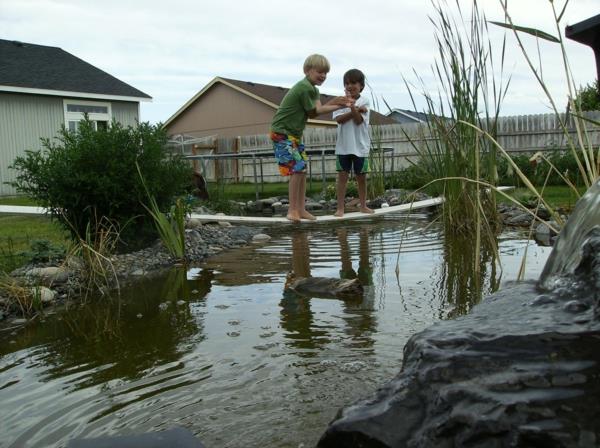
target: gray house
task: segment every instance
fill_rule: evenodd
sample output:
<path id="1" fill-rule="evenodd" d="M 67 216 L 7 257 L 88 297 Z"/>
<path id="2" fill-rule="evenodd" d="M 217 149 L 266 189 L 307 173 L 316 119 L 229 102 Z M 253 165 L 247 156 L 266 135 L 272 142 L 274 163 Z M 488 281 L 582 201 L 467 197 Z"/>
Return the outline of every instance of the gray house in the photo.
<path id="1" fill-rule="evenodd" d="M 395 120 L 394 121 L 402 124 L 407 123 L 423 123 L 428 121 L 428 117 L 425 113 L 408 110 L 395 108 L 385 115 Z"/>
<path id="2" fill-rule="evenodd" d="M 16 157 L 28 150 L 41 149 L 40 137 L 54 138 L 62 125 L 74 131 L 86 112 L 97 128 L 109 126 L 113 119 L 125 125 L 135 125 L 139 119 L 139 106 L 141 101 L 150 101 L 151 97 L 105 72 L 59 48 L 0 39 L 0 195 L 16 194 L 14 189 L 4 183 L 15 179 L 15 171 L 7 169 Z"/>

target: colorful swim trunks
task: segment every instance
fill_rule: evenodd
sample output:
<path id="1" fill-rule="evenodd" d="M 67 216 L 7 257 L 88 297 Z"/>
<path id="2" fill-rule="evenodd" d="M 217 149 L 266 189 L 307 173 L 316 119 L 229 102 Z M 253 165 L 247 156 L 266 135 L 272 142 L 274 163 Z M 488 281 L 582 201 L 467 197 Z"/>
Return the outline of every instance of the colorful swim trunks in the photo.
<path id="1" fill-rule="evenodd" d="M 304 145 L 301 140 L 291 135 L 289 135 L 271 132 L 270 137 L 273 143 L 274 154 L 279 167 L 279 171 L 282 176 L 289 176 L 295 173 L 302 173 L 306 171 L 308 158 L 304 150 Z"/>

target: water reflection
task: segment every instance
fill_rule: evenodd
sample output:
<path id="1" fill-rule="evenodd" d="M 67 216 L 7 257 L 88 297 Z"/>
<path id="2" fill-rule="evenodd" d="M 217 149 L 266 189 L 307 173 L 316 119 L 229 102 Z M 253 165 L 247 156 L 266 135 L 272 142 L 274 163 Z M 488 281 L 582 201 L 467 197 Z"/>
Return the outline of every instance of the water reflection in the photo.
<path id="1" fill-rule="evenodd" d="M 310 301 L 321 300 L 326 297 L 330 299 L 334 297 L 330 291 L 320 290 L 325 287 L 335 285 L 338 279 L 319 277 L 319 283 L 307 292 L 300 294 L 288 287 L 289 283 L 299 278 L 311 280 L 311 259 L 308 233 L 304 231 L 295 231 L 291 237 L 291 271 L 288 275 L 280 303 L 281 311 L 281 327 L 286 330 L 286 338 L 290 339 L 292 346 L 302 349 L 312 349 L 305 353 L 309 356 L 316 356 L 315 350 L 331 342 L 331 337 L 328 333 L 327 327 L 316 323 Z M 345 322 L 343 332 L 350 337 L 353 344 L 365 348 L 374 345 L 370 335 L 376 328 L 376 319 L 373 312 L 374 292 L 371 263 L 370 258 L 368 225 L 359 229 L 359 251 L 358 272 L 354 270 L 347 230 L 343 228 L 336 229 L 337 239 L 339 243 L 339 280 L 358 279 L 363 289 L 359 295 L 349 295 L 342 298 L 333 298 L 341 305 L 342 311 L 341 319 Z"/>
<path id="2" fill-rule="evenodd" d="M 471 238 L 453 235 L 452 237 L 444 236 L 443 245 L 443 256 L 440 260 L 438 281 L 436 284 L 447 312 L 442 318 L 453 318 L 468 313 L 473 306 L 480 302 L 483 297 L 498 290 L 502 274 L 498 270 L 498 262 L 497 258 L 498 246 L 496 240 L 492 243 L 487 240 L 483 240 L 478 255 L 476 246 Z"/>
<path id="3" fill-rule="evenodd" d="M 468 253 L 473 250 L 471 241 L 446 241 L 425 216 L 409 220 L 406 232 L 396 216 L 332 226 L 298 226 L 291 235 L 289 227 L 268 229 L 273 239 L 265 244 L 230 250 L 215 256 L 190 271 L 174 270 L 155 278 L 147 278 L 124 290 L 120 301 L 103 299 L 45 317 L 45 322 L 33 322 L 22 329 L 0 333 L 0 420 L 7 446 L 43 447 L 64 445 L 72 437 L 154 431 L 177 425 L 189 427 L 207 446 L 256 447 L 312 446 L 338 408 L 376 389 L 399 370 L 404 345 L 410 336 L 445 316 L 465 313 L 488 292 L 498 287 L 499 276 L 493 262 L 493 251 L 485 249 L 479 261 L 481 269 L 475 272 Z M 300 276 L 336 280 L 358 278 L 363 286 L 363 294 L 348 300 L 285 293 L 286 274 L 291 271 Z M 524 238 L 514 234 L 499 244 L 506 277 L 518 269 Z M 548 248 L 530 248 L 530 262 L 537 263 L 530 276 L 541 270 Z M 399 276 L 394 275 L 399 243 L 403 237 Z"/>
<path id="4" fill-rule="evenodd" d="M 139 281 L 135 286 L 123 288 L 120 298 L 96 298 L 81 306 L 69 306 L 64 313 L 47 316 L 43 321 L 26 326 L 15 336 L 12 344 L 1 344 L 0 355 L 30 346 L 44 346 L 44 351 L 39 360 L 46 364 L 45 382 L 59 377 L 79 366 L 84 366 L 89 374 L 72 385 L 75 389 L 105 382 L 116 377 L 131 379 L 139 378 L 147 370 L 155 366 L 176 361 L 185 353 L 186 341 L 192 339 L 197 342 L 203 339 L 203 316 L 191 312 L 190 301 L 202 307 L 202 299 L 210 290 L 212 272 L 204 271 L 191 281 L 186 279 L 186 270 L 174 269 L 165 276 Z"/>

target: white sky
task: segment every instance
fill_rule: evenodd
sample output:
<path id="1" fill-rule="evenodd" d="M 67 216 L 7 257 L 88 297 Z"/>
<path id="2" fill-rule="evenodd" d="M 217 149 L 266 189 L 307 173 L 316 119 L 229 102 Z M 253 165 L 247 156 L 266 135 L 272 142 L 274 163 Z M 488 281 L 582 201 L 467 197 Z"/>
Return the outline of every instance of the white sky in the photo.
<path id="1" fill-rule="evenodd" d="M 307 55 L 318 52 L 327 56 L 332 66 L 328 79 L 321 88 L 322 93 L 343 94 L 342 76 L 347 69 L 356 67 L 364 71 L 382 112 L 387 112 L 382 97 L 391 107 L 409 109 L 412 105 L 402 78 L 417 84 L 416 72 L 434 93 L 438 85 L 431 68 L 438 56 L 434 41 L 434 28 L 429 18 L 438 19 L 430 0 L 171 0 L 167 1 L 145 0 L 0 0 L 0 38 L 59 47 L 128 83 L 153 97 L 153 102 L 141 105 L 141 120 L 153 123 L 166 120 L 216 76 L 289 87 L 302 77 L 302 63 Z M 511 84 L 500 115 L 510 115 L 549 112 L 548 103 L 515 44 L 514 36 L 509 35 L 504 80 L 511 74 Z M 550 0 L 509 0 L 509 10 L 516 24 L 539 29 L 557 35 Z M 559 45 L 540 40 L 540 52 L 545 80 L 558 104 L 566 104 L 566 84 Z M 565 46 L 577 86 L 588 84 L 597 78 L 592 48 L 567 39 Z M 600 13 L 600 0 L 570 0 L 560 29 Z M 479 7 L 489 20 L 504 21 L 498 0 L 479 0 Z M 492 26 L 490 39 L 499 58 L 503 30 Z M 524 36 L 532 55 L 537 59 L 535 40 L 529 36 Z M 414 91 L 420 111 L 424 106 L 418 88 Z M 456 11 L 455 0 L 448 0 L 448 10 Z M 469 12 L 470 0 L 459 0 Z M 560 9 L 565 0 L 556 0 Z"/>

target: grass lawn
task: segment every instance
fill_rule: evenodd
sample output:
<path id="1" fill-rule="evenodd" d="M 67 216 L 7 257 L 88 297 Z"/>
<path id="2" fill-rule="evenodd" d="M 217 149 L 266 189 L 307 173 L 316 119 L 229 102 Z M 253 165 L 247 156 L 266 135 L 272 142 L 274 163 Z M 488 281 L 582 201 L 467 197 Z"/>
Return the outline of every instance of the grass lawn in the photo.
<path id="1" fill-rule="evenodd" d="M 56 246 L 68 247 L 69 241 L 68 234 L 56 223 L 52 222 L 49 218 L 44 216 L 16 215 L 0 215 L 0 271 L 8 272 L 22 265 L 27 261 L 26 257 L 18 255 L 20 252 L 29 250 L 31 241 L 36 240 L 47 240 Z"/>
<path id="2" fill-rule="evenodd" d="M 256 186 L 252 183 L 223 184 L 217 185 L 211 182 L 208 187 L 210 197 L 215 198 L 224 196 L 228 199 L 239 201 L 255 200 L 256 196 Z M 288 182 L 278 182 L 276 183 L 266 183 L 258 186 L 259 198 L 265 198 L 275 196 L 288 196 Z M 321 180 L 313 180 L 311 187 L 307 178 L 307 196 L 311 196 L 319 194 L 322 190 L 322 184 Z M 335 180 L 330 180 L 325 183 L 328 185 L 335 185 Z"/>
<path id="3" fill-rule="evenodd" d="M 571 211 L 575 204 L 578 198 L 571 188 L 564 186 L 547 186 L 542 194 L 547 203 L 554 208 L 561 208 L 567 211 Z M 527 188 L 517 188 L 507 193 L 521 201 L 527 198 L 532 198 L 534 197 Z M 498 202 L 509 203 L 511 202 L 498 194 Z M 586 188 L 579 188 L 580 193 L 582 196 Z"/>

